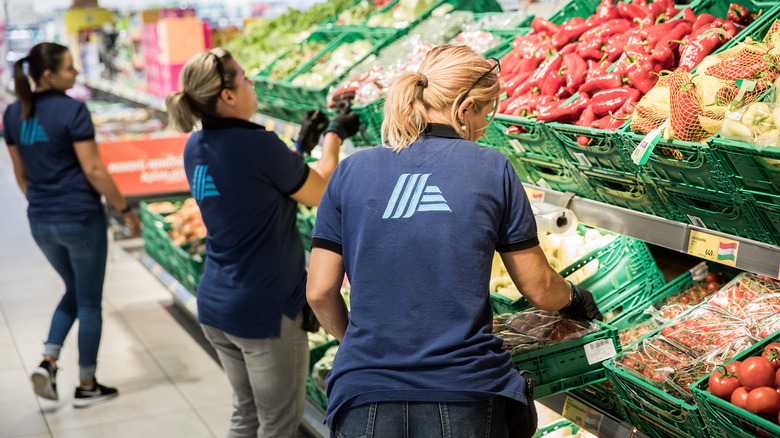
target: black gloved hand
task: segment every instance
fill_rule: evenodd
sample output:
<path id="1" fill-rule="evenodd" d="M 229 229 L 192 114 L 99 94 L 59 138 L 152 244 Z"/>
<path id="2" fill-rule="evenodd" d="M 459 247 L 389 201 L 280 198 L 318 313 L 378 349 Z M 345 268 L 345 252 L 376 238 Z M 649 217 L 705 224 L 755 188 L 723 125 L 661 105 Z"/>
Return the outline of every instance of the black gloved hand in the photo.
<path id="1" fill-rule="evenodd" d="M 305 114 L 304 118 L 301 124 L 301 128 L 297 142 L 298 146 L 307 154 L 317 145 L 320 137 L 328 125 L 329 119 L 322 110 L 308 110 Z"/>
<path id="2" fill-rule="evenodd" d="M 603 316 L 599 310 L 594 300 L 592 293 L 588 290 L 577 286 L 572 283 L 567 281 L 570 285 L 574 294 L 573 300 L 559 312 L 570 318 L 591 320 L 595 319 L 602 320 Z"/>
<path id="3" fill-rule="evenodd" d="M 332 132 L 339 136 L 343 140 L 344 140 L 356 134 L 360 127 L 360 120 L 358 115 L 349 109 L 346 110 L 346 111 L 335 118 L 328 125 L 324 133 Z"/>

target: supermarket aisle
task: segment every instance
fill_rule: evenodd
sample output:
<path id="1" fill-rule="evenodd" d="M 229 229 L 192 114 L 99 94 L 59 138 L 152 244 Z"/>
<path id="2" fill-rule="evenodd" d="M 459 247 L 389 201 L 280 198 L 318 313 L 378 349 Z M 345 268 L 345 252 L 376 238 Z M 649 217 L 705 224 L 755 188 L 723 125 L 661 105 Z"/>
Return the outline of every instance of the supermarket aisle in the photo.
<path id="1" fill-rule="evenodd" d="M 231 410 L 229 385 L 218 365 L 171 314 L 172 295 L 137 261 L 119 248 L 111 248 L 105 289 L 103 337 L 99 356 L 98 379 L 119 389 L 121 394 L 117 399 L 90 408 L 77 410 L 70 405 L 77 380 L 77 355 L 75 330 L 69 335 L 61 358 L 58 382 L 60 401 L 54 402 L 38 398 L 33 394 L 28 375 L 39 362 L 50 318 L 63 288 L 61 281 L 32 240 L 25 216 L 26 202 L 16 186 L 8 154 L 3 150 L 0 154 L 0 308 L 0 438 L 131 437 L 157 438 L 182 437 L 221 437 L 225 435 Z"/>

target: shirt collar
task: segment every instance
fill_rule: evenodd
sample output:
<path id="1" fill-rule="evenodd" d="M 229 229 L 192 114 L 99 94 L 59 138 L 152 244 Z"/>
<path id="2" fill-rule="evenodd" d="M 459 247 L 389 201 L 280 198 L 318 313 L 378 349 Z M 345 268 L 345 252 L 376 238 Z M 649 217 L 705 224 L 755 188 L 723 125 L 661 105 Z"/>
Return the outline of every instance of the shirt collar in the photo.
<path id="1" fill-rule="evenodd" d="M 35 92 L 34 91 L 33 96 L 37 98 L 51 96 L 64 96 L 67 94 L 64 92 L 59 90 L 51 89 L 49 90 L 39 92 Z"/>
<path id="2" fill-rule="evenodd" d="M 258 129 L 265 130 L 265 127 L 243 119 L 233 118 L 211 118 L 202 120 L 203 130 L 211 130 L 233 128 Z"/>
<path id="3" fill-rule="evenodd" d="M 441 137 L 445 138 L 460 139 L 464 139 L 458 133 L 456 129 L 450 125 L 438 123 L 429 123 L 423 131 L 422 135 L 427 136 Z"/>

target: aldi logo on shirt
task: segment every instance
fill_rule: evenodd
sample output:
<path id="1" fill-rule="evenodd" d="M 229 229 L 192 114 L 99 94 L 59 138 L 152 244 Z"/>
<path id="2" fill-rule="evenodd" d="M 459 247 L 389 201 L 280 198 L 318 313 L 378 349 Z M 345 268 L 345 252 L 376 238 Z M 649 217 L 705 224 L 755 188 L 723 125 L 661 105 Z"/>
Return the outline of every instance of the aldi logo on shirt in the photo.
<path id="1" fill-rule="evenodd" d="M 428 179 L 431 174 L 402 174 L 398 179 L 392 194 L 382 218 L 386 219 L 409 218 L 413 216 L 416 212 L 428 212 L 432 211 L 447 212 L 452 212 L 438 186 L 426 185 Z"/>
<path id="2" fill-rule="evenodd" d="M 33 117 L 25 120 L 22 123 L 22 127 L 20 139 L 20 144 L 25 145 L 32 145 L 38 142 L 48 142 L 49 139 L 46 133 L 43 129 L 43 127 L 38 124 L 37 119 Z"/>
<path id="3" fill-rule="evenodd" d="M 210 196 L 218 196 L 220 195 L 214 182 L 212 177 L 207 174 L 208 165 L 197 165 L 195 168 L 191 190 L 194 198 L 198 201 Z"/>

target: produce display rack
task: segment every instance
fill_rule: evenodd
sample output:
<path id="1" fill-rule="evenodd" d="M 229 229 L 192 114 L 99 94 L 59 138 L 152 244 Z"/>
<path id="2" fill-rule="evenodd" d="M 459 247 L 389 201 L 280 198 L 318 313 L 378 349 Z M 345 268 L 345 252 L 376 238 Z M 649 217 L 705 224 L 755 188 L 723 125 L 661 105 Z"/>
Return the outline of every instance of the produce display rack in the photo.
<path id="1" fill-rule="evenodd" d="M 559 393 L 544 398 L 537 401 L 541 404 L 576 424 L 584 422 L 586 425 L 585 429 L 601 438 L 647 438 L 647 436 L 639 431 L 632 425 L 615 418 L 576 396 L 569 393 Z"/>

